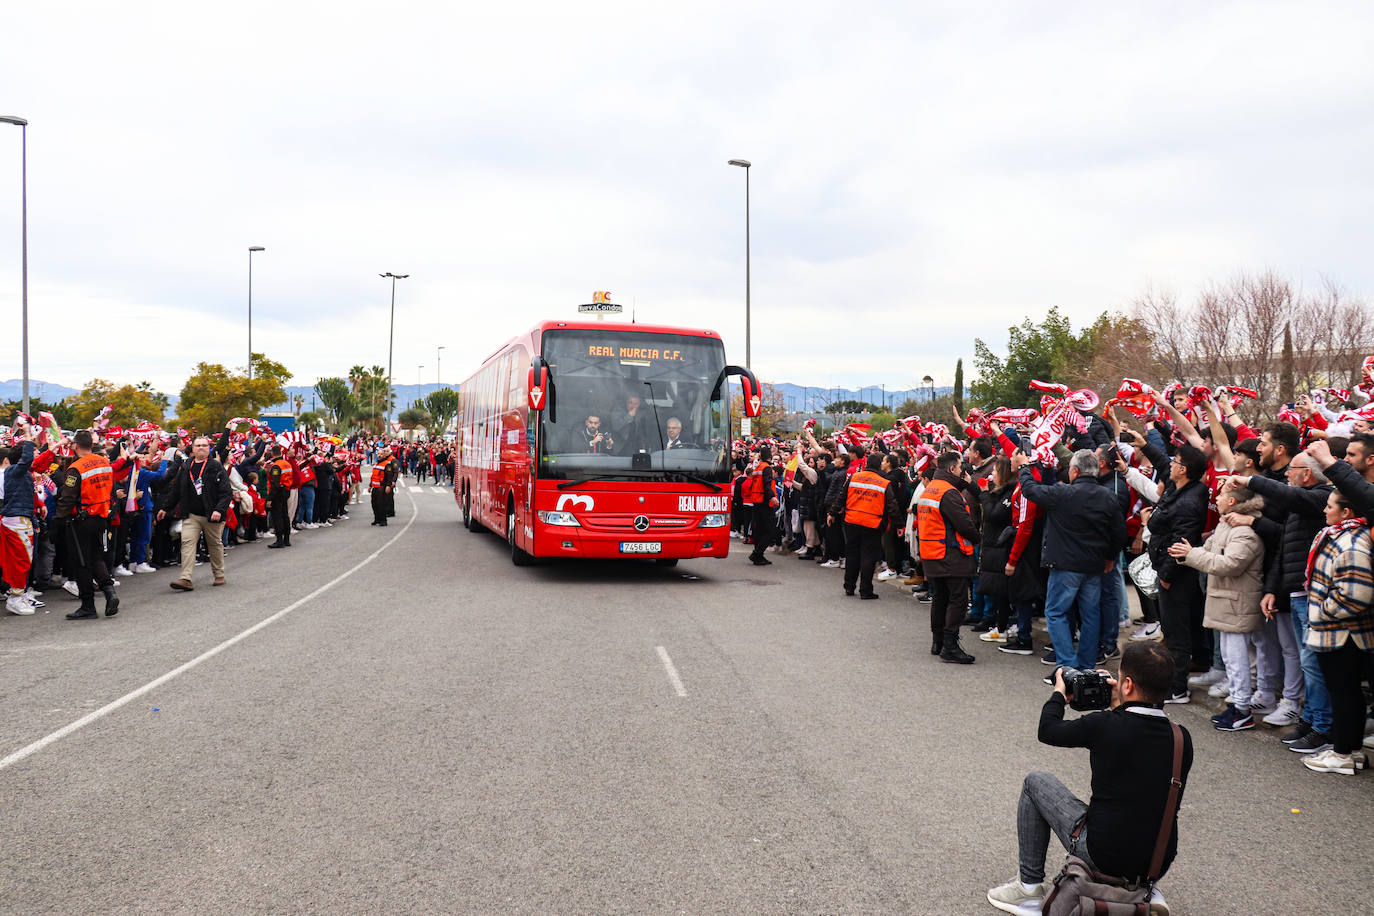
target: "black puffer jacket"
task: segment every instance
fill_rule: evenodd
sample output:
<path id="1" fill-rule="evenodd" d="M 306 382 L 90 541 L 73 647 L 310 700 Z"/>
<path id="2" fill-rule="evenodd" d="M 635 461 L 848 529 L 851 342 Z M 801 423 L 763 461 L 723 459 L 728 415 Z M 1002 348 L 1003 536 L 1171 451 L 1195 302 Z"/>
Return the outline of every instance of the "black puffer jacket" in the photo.
<path id="1" fill-rule="evenodd" d="M 1148 524 L 1150 534 L 1149 551 L 1152 565 L 1161 581 L 1170 583 L 1180 574 L 1195 575 L 1196 571 L 1180 565 L 1168 552 L 1169 547 L 1181 540 L 1186 540 L 1194 547 L 1202 545 L 1208 514 L 1209 493 L 1206 484 L 1199 480 L 1187 482 L 1182 488 L 1170 483 L 1157 504 Z"/>
<path id="2" fill-rule="evenodd" d="M 1264 593 L 1275 595 L 1279 600 L 1280 610 L 1284 607 L 1282 599 L 1291 593 L 1305 591 L 1307 557 L 1315 536 L 1325 525 L 1324 509 L 1332 487 L 1328 484 L 1321 484 L 1310 487 L 1297 487 L 1278 483 L 1257 475 L 1251 477 L 1249 483 L 1251 490 L 1264 498 L 1267 510 L 1271 505 L 1283 508 L 1286 512 L 1277 561 L 1267 565 L 1264 584 Z"/>
<path id="3" fill-rule="evenodd" d="M 1000 487 L 982 492 L 980 497 L 982 508 L 981 546 L 979 556 L 979 568 L 978 591 L 983 594 L 1002 596 L 1007 594 L 1008 580 L 1005 574 L 1005 567 L 1009 560 L 1011 544 L 1015 531 L 1011 526 L 1012 518 L 1011 500 L 1015 487 L 1015 483 L 1008 483 Z"/>

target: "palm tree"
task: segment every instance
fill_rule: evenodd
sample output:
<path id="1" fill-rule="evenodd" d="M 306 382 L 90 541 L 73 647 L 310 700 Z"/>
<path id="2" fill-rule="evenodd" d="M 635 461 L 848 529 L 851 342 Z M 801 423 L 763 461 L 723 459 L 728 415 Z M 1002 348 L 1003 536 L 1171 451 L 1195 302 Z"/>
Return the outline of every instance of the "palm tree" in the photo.
<path id="1" fill-rule="evenodd" d="M 365 377 L 366 373 L 362 365 L 354 365 L 349 371 L 347 379 L 351 387 L 351 393 L 356 397 L 360 385 Z"/>

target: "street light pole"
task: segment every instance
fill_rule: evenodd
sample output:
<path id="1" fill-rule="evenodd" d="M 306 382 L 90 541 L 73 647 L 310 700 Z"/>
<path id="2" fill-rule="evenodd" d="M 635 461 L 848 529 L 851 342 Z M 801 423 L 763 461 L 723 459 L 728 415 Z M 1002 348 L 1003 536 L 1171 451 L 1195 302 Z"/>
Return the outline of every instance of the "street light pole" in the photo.
<path id="1" fill-rule="evenodd" d="M 441 370 L 441 356 L 442 350 L 446 348 L 445 346 L 438 346 L 436 352 L 436 391 L 440 387 L 442 387 Z"/>
<path id="2" fill-rule="evenodd" d="M 743 159 L 730 159 L 727 164 L 744 168 L 746 175 L 746 352 L 745 367 L 751 369 L 751 307 L 750 298 L 751 288 L 750 216 L 749 173 L 752 163 Z"/>
<path id="3" fill-rule="evenodd" d="M 380 277 L 392 279 L 390 317 L 389 345 L 388 352 L 388 375 L 387 414 L 387 422 L 388 428 L 391 421 L 392 381 L 392 367 L 394 340 L 394 309 L 396 280 L 406 278 L 410 275 L 397 275 L 391 272 L 379 274 Z"/>
<path id="4" fill-rule="evenodd" d="M 0 116 L 0 122 L 13 124 L 21 127 L 21 228 L 22 292 L 21 304 L 22 320 L 22 409 L 27 415 L 30 411 L 29 380 L 28 289 L 27 234 L 27 207 L 26 142 L 27 120 L 17 116 Z"/>
<path id="5" fill-rule="evenodd" d="M 249 246 L 248 251 L 248 363 L 247 374 L 251 382 L 253 369 L 252 362 L 251 328 L 252 312 L 252 256 L 254 252 L 266 250 L 261 246 Z"/>
<path id="6" fill-rule="evenodd" d="M 412 407 L 423 395 L 422 387 L 423 385 L 422 376 L 423 364 L 419 364 L 417 371 L 417 398 L 412 401 Z"/>

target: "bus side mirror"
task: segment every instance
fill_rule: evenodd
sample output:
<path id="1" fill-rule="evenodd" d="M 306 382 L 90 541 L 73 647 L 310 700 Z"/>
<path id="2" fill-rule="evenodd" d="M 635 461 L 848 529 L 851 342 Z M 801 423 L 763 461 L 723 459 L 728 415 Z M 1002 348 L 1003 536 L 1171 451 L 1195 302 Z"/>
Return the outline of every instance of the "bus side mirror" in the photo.
<path id="1" fill-rule="evenodd" d="M 743 406 L 746 417 L 754 418 L 760 415 L 762 405 L 761 398 L 761 389 L 756 377 L 748 368 L 728 364 L 721 372 L 713 389 L 712 400 L 720 400 L 724 380 L 730 376 L 739 376 L 741 381 Z"/>
<path id="2" fill-rule="evenodd" d="M 745 415 L 750 418 L 757 418 L 761 411 L 761 392 L 756 378 L 747 368 L 741 374 L 742 397 Z"/>
<path id="3" fill-rule="evenodd" d="M 541 357 L 537 356 L 533 358 L 527 381 L 528 404 L 531 410 L 542 411 L 547 403 L 549 372 Z"/>

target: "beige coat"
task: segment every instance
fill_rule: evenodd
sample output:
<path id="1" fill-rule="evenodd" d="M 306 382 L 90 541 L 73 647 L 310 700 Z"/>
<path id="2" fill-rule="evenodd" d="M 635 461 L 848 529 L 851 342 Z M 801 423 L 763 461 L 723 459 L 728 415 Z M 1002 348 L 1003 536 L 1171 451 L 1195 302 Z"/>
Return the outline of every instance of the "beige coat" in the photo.
<path id="1" fill-rule="evenodd" d="M 1218 631 L 1241 633 L 1257 631 L 1263 627 L 1264 620 L 1260 607 L 1262 593 L 1263 543 L 1252 527 L 1233 527 L 1222 520 L 1203 546 L 1191 548 L 1181 563 L 1207 574 L 1204 626 Z M 1261 514 L 1262 500 L 1254 499 L 1238 505 L 1234 511 L 1257 518 Z"/>

